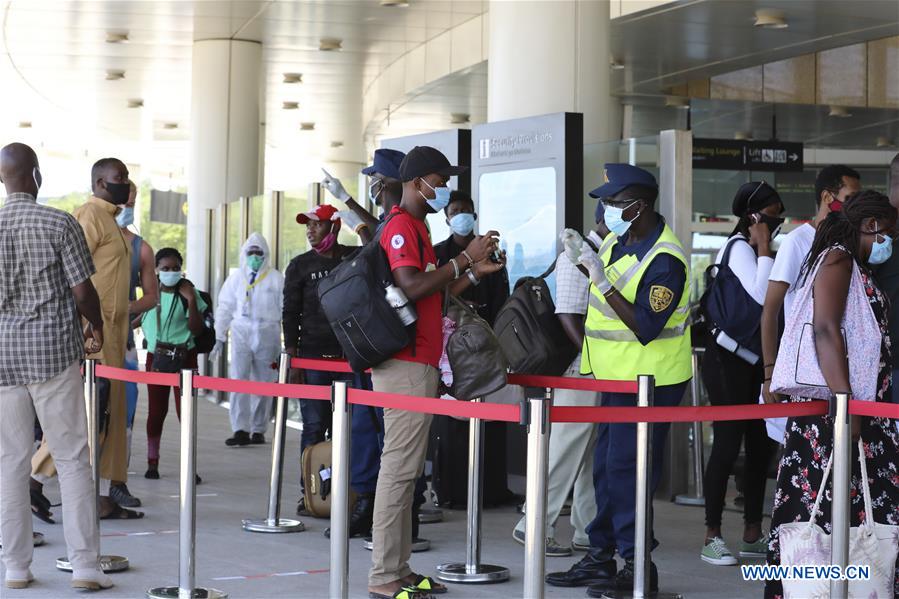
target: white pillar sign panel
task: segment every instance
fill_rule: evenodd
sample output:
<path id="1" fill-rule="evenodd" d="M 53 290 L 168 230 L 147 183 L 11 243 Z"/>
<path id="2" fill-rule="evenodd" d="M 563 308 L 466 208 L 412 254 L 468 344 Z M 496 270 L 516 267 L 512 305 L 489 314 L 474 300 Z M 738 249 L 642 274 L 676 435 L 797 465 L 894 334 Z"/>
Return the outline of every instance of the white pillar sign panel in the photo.
<path id="1" fill-rule="evenodd" d="M 254 41 L 217 39 L 196 41 L 193 46 L 190 150 L 189 169 L 187 249 L 187 272 L 194 281 L 206 281 L 207 224 L 205 211 L 243 196 L 255 196 L 262 191 L 260 126 L 263 107 L 262 80 L 262 44 Z"/>

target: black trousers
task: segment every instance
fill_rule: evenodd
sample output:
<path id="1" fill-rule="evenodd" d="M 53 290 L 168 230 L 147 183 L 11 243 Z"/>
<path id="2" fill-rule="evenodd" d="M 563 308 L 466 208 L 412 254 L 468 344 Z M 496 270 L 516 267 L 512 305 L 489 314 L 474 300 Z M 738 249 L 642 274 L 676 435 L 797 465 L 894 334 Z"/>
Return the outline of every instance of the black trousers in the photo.
<path id="1" fill-rule="evenodd" d="M 762 522 L 762 516 L 768 465 L 776 444 L 767 436 L 764 419 L 754 420 L 718 421 L 713 423 L 713 443 L 704 478 L 706 525 L 710 527 L 720 527 L 728 481 L 742 444 L 745 443 L 745 454 L 743 483 L 744 505 L 744 521 L 749 524 Z M 753 404 L 757 403 L 764 376 L 761 364 L 753 366 L 718 345 L 714 340 L 709 339 L 702 363 L 702 377 L 708 391 L 711 404 L 719 406 Z"/>

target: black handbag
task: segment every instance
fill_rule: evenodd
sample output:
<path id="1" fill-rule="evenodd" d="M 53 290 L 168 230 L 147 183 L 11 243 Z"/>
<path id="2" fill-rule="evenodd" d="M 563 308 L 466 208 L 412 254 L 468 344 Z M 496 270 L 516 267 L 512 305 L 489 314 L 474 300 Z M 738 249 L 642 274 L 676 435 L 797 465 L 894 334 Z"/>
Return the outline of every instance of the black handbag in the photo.
<path id="1" fill-rule="evenodd" d="M 446 351 L 453 374 L 453 384 L 450 390 L 451 395 L 458 399 L 469 400 L 483 397 L 500 389 L 507 384 L 508 361 L 495 334 L 487 322 L 456 297 L 448 297 L 460 310 L 456 328 L 447 341 Z"/>
<path id="2" fill-rule="evenodd" d="M 157 304 L 155 311 L 156 321 L 157 326 L 156 330 L 157 340 L 153 355 L 152 371 L 163 373 L 176 373 L 181 371 L 185 362 L 187 353 L 187 344 L 175 344 L 164 342 L 160 340 L 162 334 L 161 317 L 161 293 L 160 300 Z M 176 303 L 176 298 L 173 297 L 169 313 L 166 320 L 166 328 L 170 324 Z"/>

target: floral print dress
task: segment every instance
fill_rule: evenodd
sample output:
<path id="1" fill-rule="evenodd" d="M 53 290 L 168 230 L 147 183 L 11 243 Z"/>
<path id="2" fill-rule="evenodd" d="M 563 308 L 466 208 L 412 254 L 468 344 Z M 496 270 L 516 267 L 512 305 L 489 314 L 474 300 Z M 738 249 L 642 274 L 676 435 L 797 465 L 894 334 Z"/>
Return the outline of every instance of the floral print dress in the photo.
<path id="1" fill-rule="evenodd" d="M 779 465 L 771 526 L 771 535 L 767 560 L 768 564 L 776 565 L 780 563 L 780 551 L 778 529 L 781 524 L 809 520 L 828 460 L 832 452 L 833 432 L 833 419 L 827 415 L 789 418 L 786 429 L 784 453 Z M 875 522 L 899 526 L 899 433 L 894 419 L 862 417 L 861 437 L 864 443 L 866 462 Z M 862 267 L 861 274 L 871 307 L 881 329 L 882 341 L 880 355 L 879 384 L 876 402 L 890 402 L 891 364 L 891 351 L 888 327 L 888 300 L 876 285 L 869 271 Z M 865 518 L 860 467 L 856 448 L 853 454 L 850 496 L 850 514 L 851 526 L 858 526 Z M 831 488 L 829 484 L 821 504 L 821 513 L 817 521 L 828 534 L 832 534 L 831 523 Z M 782 599 L 783 593 L 781 581 L 767 581 L 764 596 L 771 599 Z M 895 593 L 899 598 L 899 565 L 897 563 Z M 811 401 L 794 395 L 790 401 Z"/>

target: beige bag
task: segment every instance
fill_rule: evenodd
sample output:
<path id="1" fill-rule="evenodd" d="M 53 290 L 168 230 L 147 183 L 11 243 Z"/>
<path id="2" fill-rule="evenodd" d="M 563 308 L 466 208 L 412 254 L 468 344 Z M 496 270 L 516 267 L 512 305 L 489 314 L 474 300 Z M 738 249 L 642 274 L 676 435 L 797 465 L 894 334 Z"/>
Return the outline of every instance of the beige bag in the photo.
<path id="1" fill-rule="evenodd" d="M 866 516 L 864 525 L 850 528 L 848 564 L 853 565 L 866 565 L 870 567 L 870 578 L 866 580 L 849 580 L 849 599 L 893 599 L 893 591 L 896 559 L 899 552 L 899 526 L 874 523 L 870 493 L 865 461 L 863 443 L 859 440 L 858 445 L 863 483 L 863 494 Z M 782 524 L 779 529 L 782 566 L 803 565 L 816 565 L 825 566 L 831 564 L 831 537 L 815 522 L 832 465 L 832 454 L 825 470 L 810 520 L 806 522 L 794 522 Z M 830 581 L 826 579 L 783 580 L 785 599 L 828 597 Z"/>
<path id="2" fill-rule="evenodd" d="M 306 510 L 315 518 L 330 518 L 330 499 L 332 444 L 330 439 L 307 447 L 304 451 L 301 458 L 302 475 L 304 484 L 304 497 Z"/>

